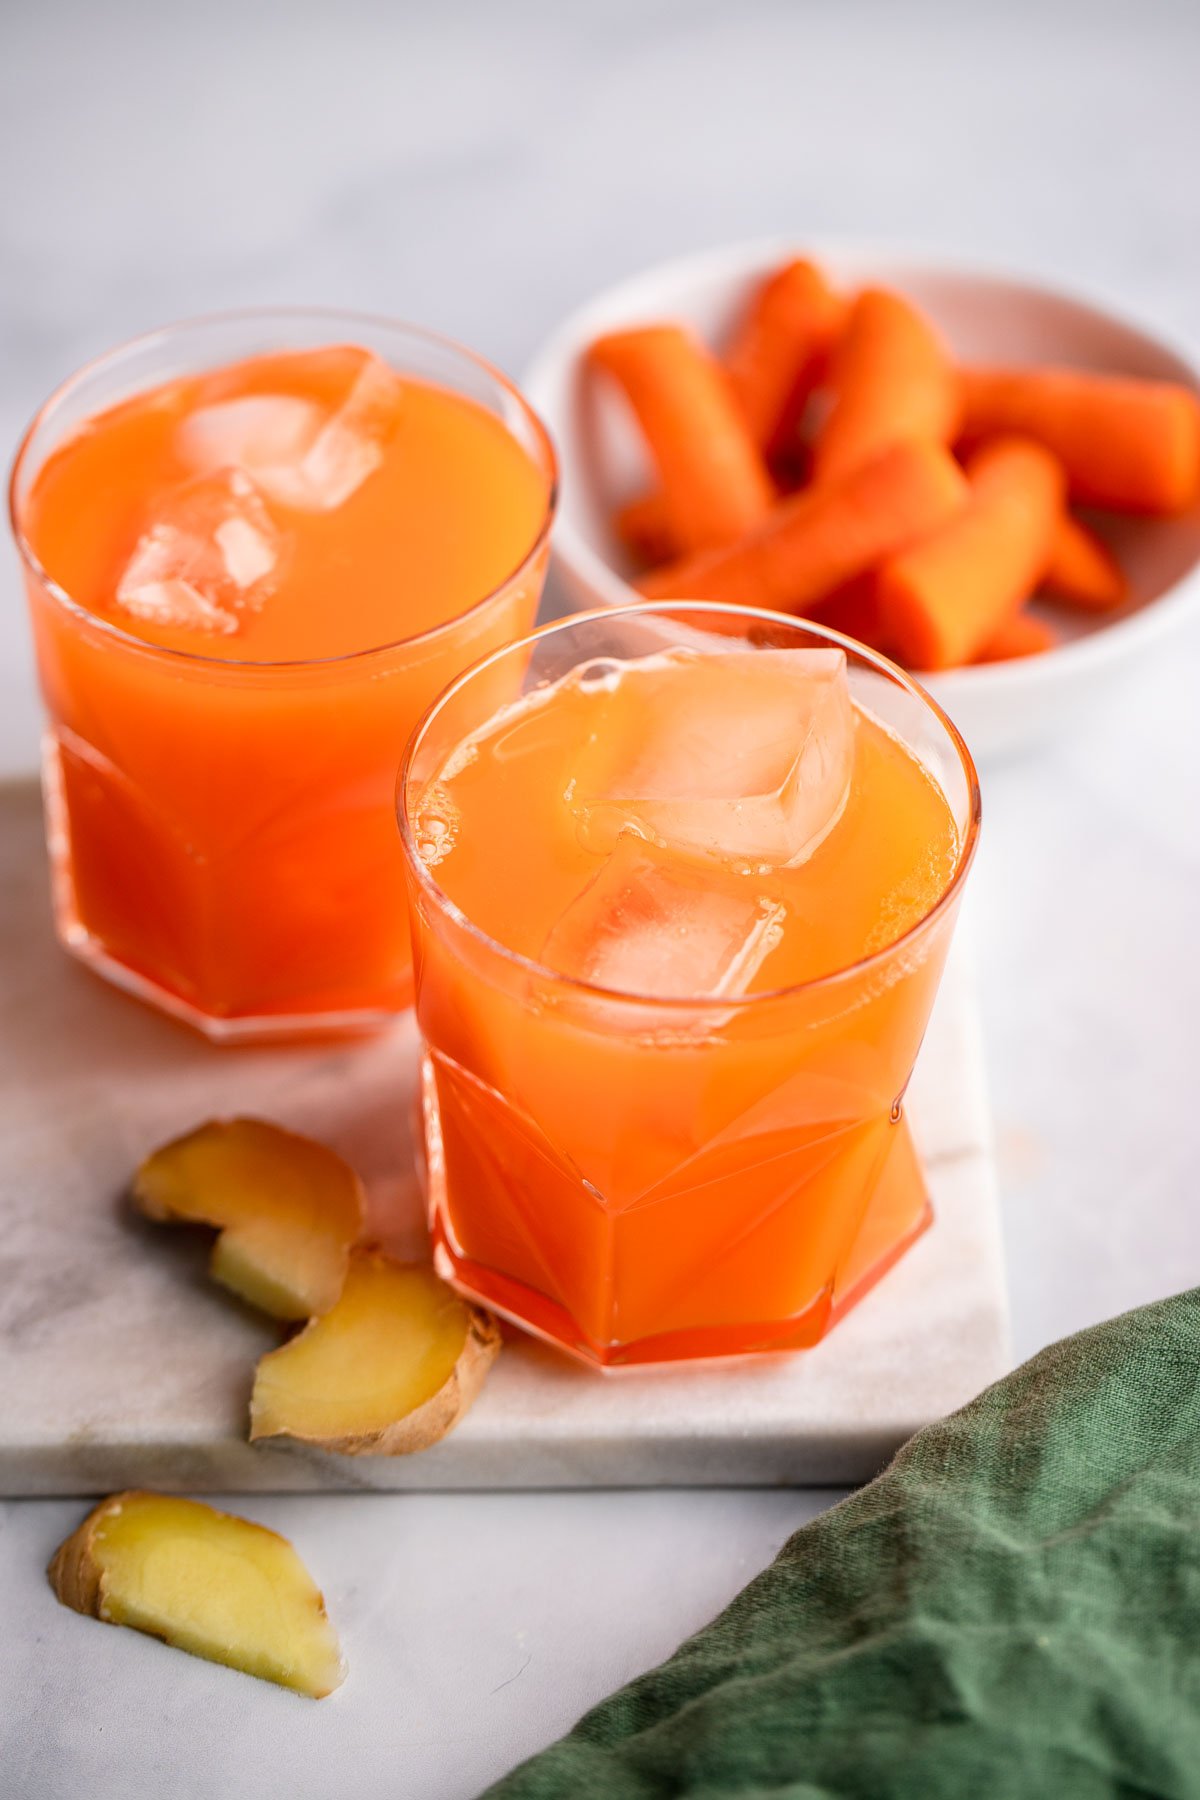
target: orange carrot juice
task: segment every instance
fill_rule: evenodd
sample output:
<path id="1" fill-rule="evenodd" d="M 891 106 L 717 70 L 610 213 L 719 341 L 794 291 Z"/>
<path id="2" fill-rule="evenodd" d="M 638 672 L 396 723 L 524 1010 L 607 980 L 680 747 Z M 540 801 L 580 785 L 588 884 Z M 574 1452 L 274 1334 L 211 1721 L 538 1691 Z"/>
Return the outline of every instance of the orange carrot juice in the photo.
<path id="1" fill-rule="evenodd" d="M 955 732 L 900 671 L 833 636 L 771 615 L 687 607 L 638 609 L 563 623 L 467 674 L 429 714 L 412 748 L 401 795 L 416 943 L 418 1019 L 426 1042 L 424 1129 L 434 1239 L 443 1272 L 499 1310 L 601 1365 L 792 1347 L 812 1343 L 926 1224 L 929 1209 L 901 1103 L 934 997 L 978 820 L 974 772 Z M 515 668 L 508 701 L 494 708 L 497 669 Z"/>
<path id="2" fill-rule="evenodd" d="M 67 944 L 113 978 L 221 1038 L 375 1023 L 411 997 L 410 955 L 391 801 L 396 767 L 412 724 L 433 697 L 465 664 L 531 626 L 543 575 L 554 465 L 544 433 L 512 387 L 465 351 L 408 329 L 365 320 L 283 315 L 205 321 L 141 341 L 77 376 L 40 414 L 19 458 L 12 491 L 49 721 L 44 770 L 59 930 Z"/>

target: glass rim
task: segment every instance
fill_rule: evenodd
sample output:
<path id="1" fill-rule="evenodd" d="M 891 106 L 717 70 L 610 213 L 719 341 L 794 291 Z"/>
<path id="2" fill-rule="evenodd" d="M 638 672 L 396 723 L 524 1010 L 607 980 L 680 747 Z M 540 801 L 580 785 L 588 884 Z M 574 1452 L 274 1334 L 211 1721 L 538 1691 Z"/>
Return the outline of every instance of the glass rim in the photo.
<path id="1" fill-rule="evenodd" d="M 412 730 L 401 762 L 396 785 L 397 822 L 406 858 L 419 883 L 447 916 L 485 950 L 529 976 L 605 1002 L 663 1009 L 672 1016 L 717 1008 L 724 1013 L 739 1012 L 804 994 L 822 991 L 875 968 L 927 931 L 958 897 L 976 852 L 982 816 L 980 785 L 974 760 L 960 732 L 933 696 L 906 671 L 886 657 L 842 633 L 796 615 L 717 602 L 674 600 L 644 602 L 617 607 L 600 606 L 552 621 L 474 661 L 429 704 Z M 733 616 L 807 632 L 869 664 L 910 693 L 931 712 L 950 740 L 967 781 L 967 821 L 953 875 L 928 910 L 893 941 L 849 964 L 789 986 L 736 996 L 677 996 L 649 995 L 608 987 L 563 973 L 506 946 L 473 921 L 443 889 L 418 851 L 410 823 L 407 791 L 414 760 L 430 726 L 460 691 L 499 660 L 578 625 L 644 615 L 667 617 L 674 613 Z"/>
<path id="2" fill-rule="evenodd" d="M 484 357 L 453 338 L 398 318 L 347 308 L 295 305 L 236 308 L 195 315 L 142 332 L 96 355 L 59 382 L 35 412 L 19 439 L 7 483 L 9 526 L 24 568 L 63 612 L 132 651 L 208 669 L 247 672 L 315 669 L 338 666 L 433 642 L 481 612 L 528 572 L 546 547 L 557 511 L 561 480 L 558 456 L 548 428 L 514 381 Z M 33 549 L 18 516 L 17 489 L 36 433 L 59 406 L 89 381 L 157 342 L 200 327 L 267 322 L 273 319 L 338 323 L 398 331 L 472 363 L 518 404 L 544 455 L 548 484 L 542 518 L 532 543 L 512 569 L 494 586 L 459 613 L 420 632 L 332 656 L 259 660 L 217 657 L 207 653 L 159 645 L 91 612 L 50 575 Z"/>

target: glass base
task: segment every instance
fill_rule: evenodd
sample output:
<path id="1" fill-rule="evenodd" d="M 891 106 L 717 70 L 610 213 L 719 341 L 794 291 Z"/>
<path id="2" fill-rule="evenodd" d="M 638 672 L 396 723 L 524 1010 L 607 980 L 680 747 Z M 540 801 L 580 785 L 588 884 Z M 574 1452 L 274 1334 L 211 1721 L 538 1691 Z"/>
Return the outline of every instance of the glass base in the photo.
<path id="1" fill-rule="evenodd" d="M 422 1120 L 416 1136 L 427 1199 L 435 1265 L 439 1274 L 466 1296 L 521 1328 L 606 1374 L 649 1365 L 751 1356 L 807 1349 L 824 1338 L 848 1311 L 860 1302 L 933 1222 L 933 1210 L 907 1120 L 901 1117 L 855 1240 L 834 1281 L 801 1313 L 790 1318 L 691 1328 L 619 1343 L 600 1343 L 588 1337 L 565 1307 L 525 1283 L 472 1261 L 455 1241 L 448 1211 L 440 1127 L 433 1071 L 426 1056 L 422 1084 Z"/>
<path id="2" fill-rule="evenodd" d="M 199 1032 L 211 1042 L 222 1045 L 245 1045 L 292 1042 L 369 1035 L 391 1027 L 405 1008 L 297 1014 L 217 1015 L 208 1013 L 112 957 L 89 933 L 74 923 L 55 917 L 59 941 L 74 958 L 114 987 Z"/>
<path id="3" fill-rule="evenodd" d="M 81 921 L 71 874 L 70 850 L 61 780 L 53 734 L 47 734 L 43 744 L 42 783 L 46 839 L 50 868 L 53 918 L 58 939 L 67 952 L 111 985 L 200 1033 L 213 1043 L 223 1045 L 281 1043 L 367 1035 L 388 1028 L 412 1004 L 411 976 L 401 999 L 394 1007 L 265 1014 L 216 1014 L 162 985 L 149 975 L 119 960 Z"/>

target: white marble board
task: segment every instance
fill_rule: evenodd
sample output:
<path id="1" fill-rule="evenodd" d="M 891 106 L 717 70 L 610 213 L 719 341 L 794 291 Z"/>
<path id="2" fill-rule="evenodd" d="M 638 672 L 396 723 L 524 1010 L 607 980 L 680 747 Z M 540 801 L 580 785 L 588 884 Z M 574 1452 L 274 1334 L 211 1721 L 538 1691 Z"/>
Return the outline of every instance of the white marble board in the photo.
<path id="1" fill-rule="evenodd" d="M 138 1220 L 123 1197 L 131 1170 L 152 1145 L 216 1113 L 255 1112 L 330 1140 L 359 1167 L 369 1187 L 372 1228 L 411 1254 L 425 1239 L 408 1138 L 416 1039 L 411 1017 L 374 1042 L 285 1050 L 217 1050 L 106 986 L 59 951 L 49 921 L 38 795 L 30 782 L 0 787 L 0 1331 L 0 1494 L 83 1494 L 133 1485 L 199 1491 L 850 1483 L 869 1477 L 910 1432 L 967 1400 L 1008 1366 L 1007 1317 L 986 1103 L 975 1014 L 962 959 L 953 960 L 910 1094 L 914 1129 L 927 1165 L 937 1222 L 821 1346 L 800 1355 L 603 1377 L 514 1332 L 467 1421 L 437 1448 L 414 1457 L 346 1460 L 290 1447 L 249 1446 L 244 1436 L 251 1371 L 258 1355 L 278 1340 L 274 1327 L 209 1281 L 206 1234 L 167 1230 Z"/>

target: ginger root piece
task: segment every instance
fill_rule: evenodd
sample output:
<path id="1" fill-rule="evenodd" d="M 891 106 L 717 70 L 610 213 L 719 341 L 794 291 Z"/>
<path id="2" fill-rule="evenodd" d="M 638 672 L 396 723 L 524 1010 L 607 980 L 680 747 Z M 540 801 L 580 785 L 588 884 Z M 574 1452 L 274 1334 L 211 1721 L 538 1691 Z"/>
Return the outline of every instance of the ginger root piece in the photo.
<path id="1" fill-rule="evenodd" d="M 363 1228 L 364 1204 L 363 1186 L 354 1171 L 328 1147 L 255 1118 L 210 1122 L 156 1150 L 140 1167 L 131 1186 L 135 1203 L 149 1219 L 211 1225 L 220 1229 L 211 1262 L 213 1277 L 260 1309 L 285 1320 L 305 1320 L 332 1307 L 342 1289 L 349 1249 Z"/>
<path id="2" fill-rule="evenodd" d="M 447 1434 L 470 1407 L 501 1344 L 496 1320 L 463 1300 L 427 1267 L 398 1263 L 381 1252 L 353 1252 L 341 1296 L 332 1309 L 258 1363 L 251 1402 L 251 1440 L 283 1435 L 347 1455 L 401 1455 L 424 1450 Z"/>
<path id="3" fill-rule="evenodd" d="M 321 1595 L 290 1542 L 266 1528 L 192 1500 L 132 1490 L 104 1500 L 56 1552 L 47 1573 L 60 1602 L 89 1617 L 143 1631 L 192 1654 L 277 1683 L 314 1698 L 325 1697 L 344 1681 L 345 1667 Z"/>

